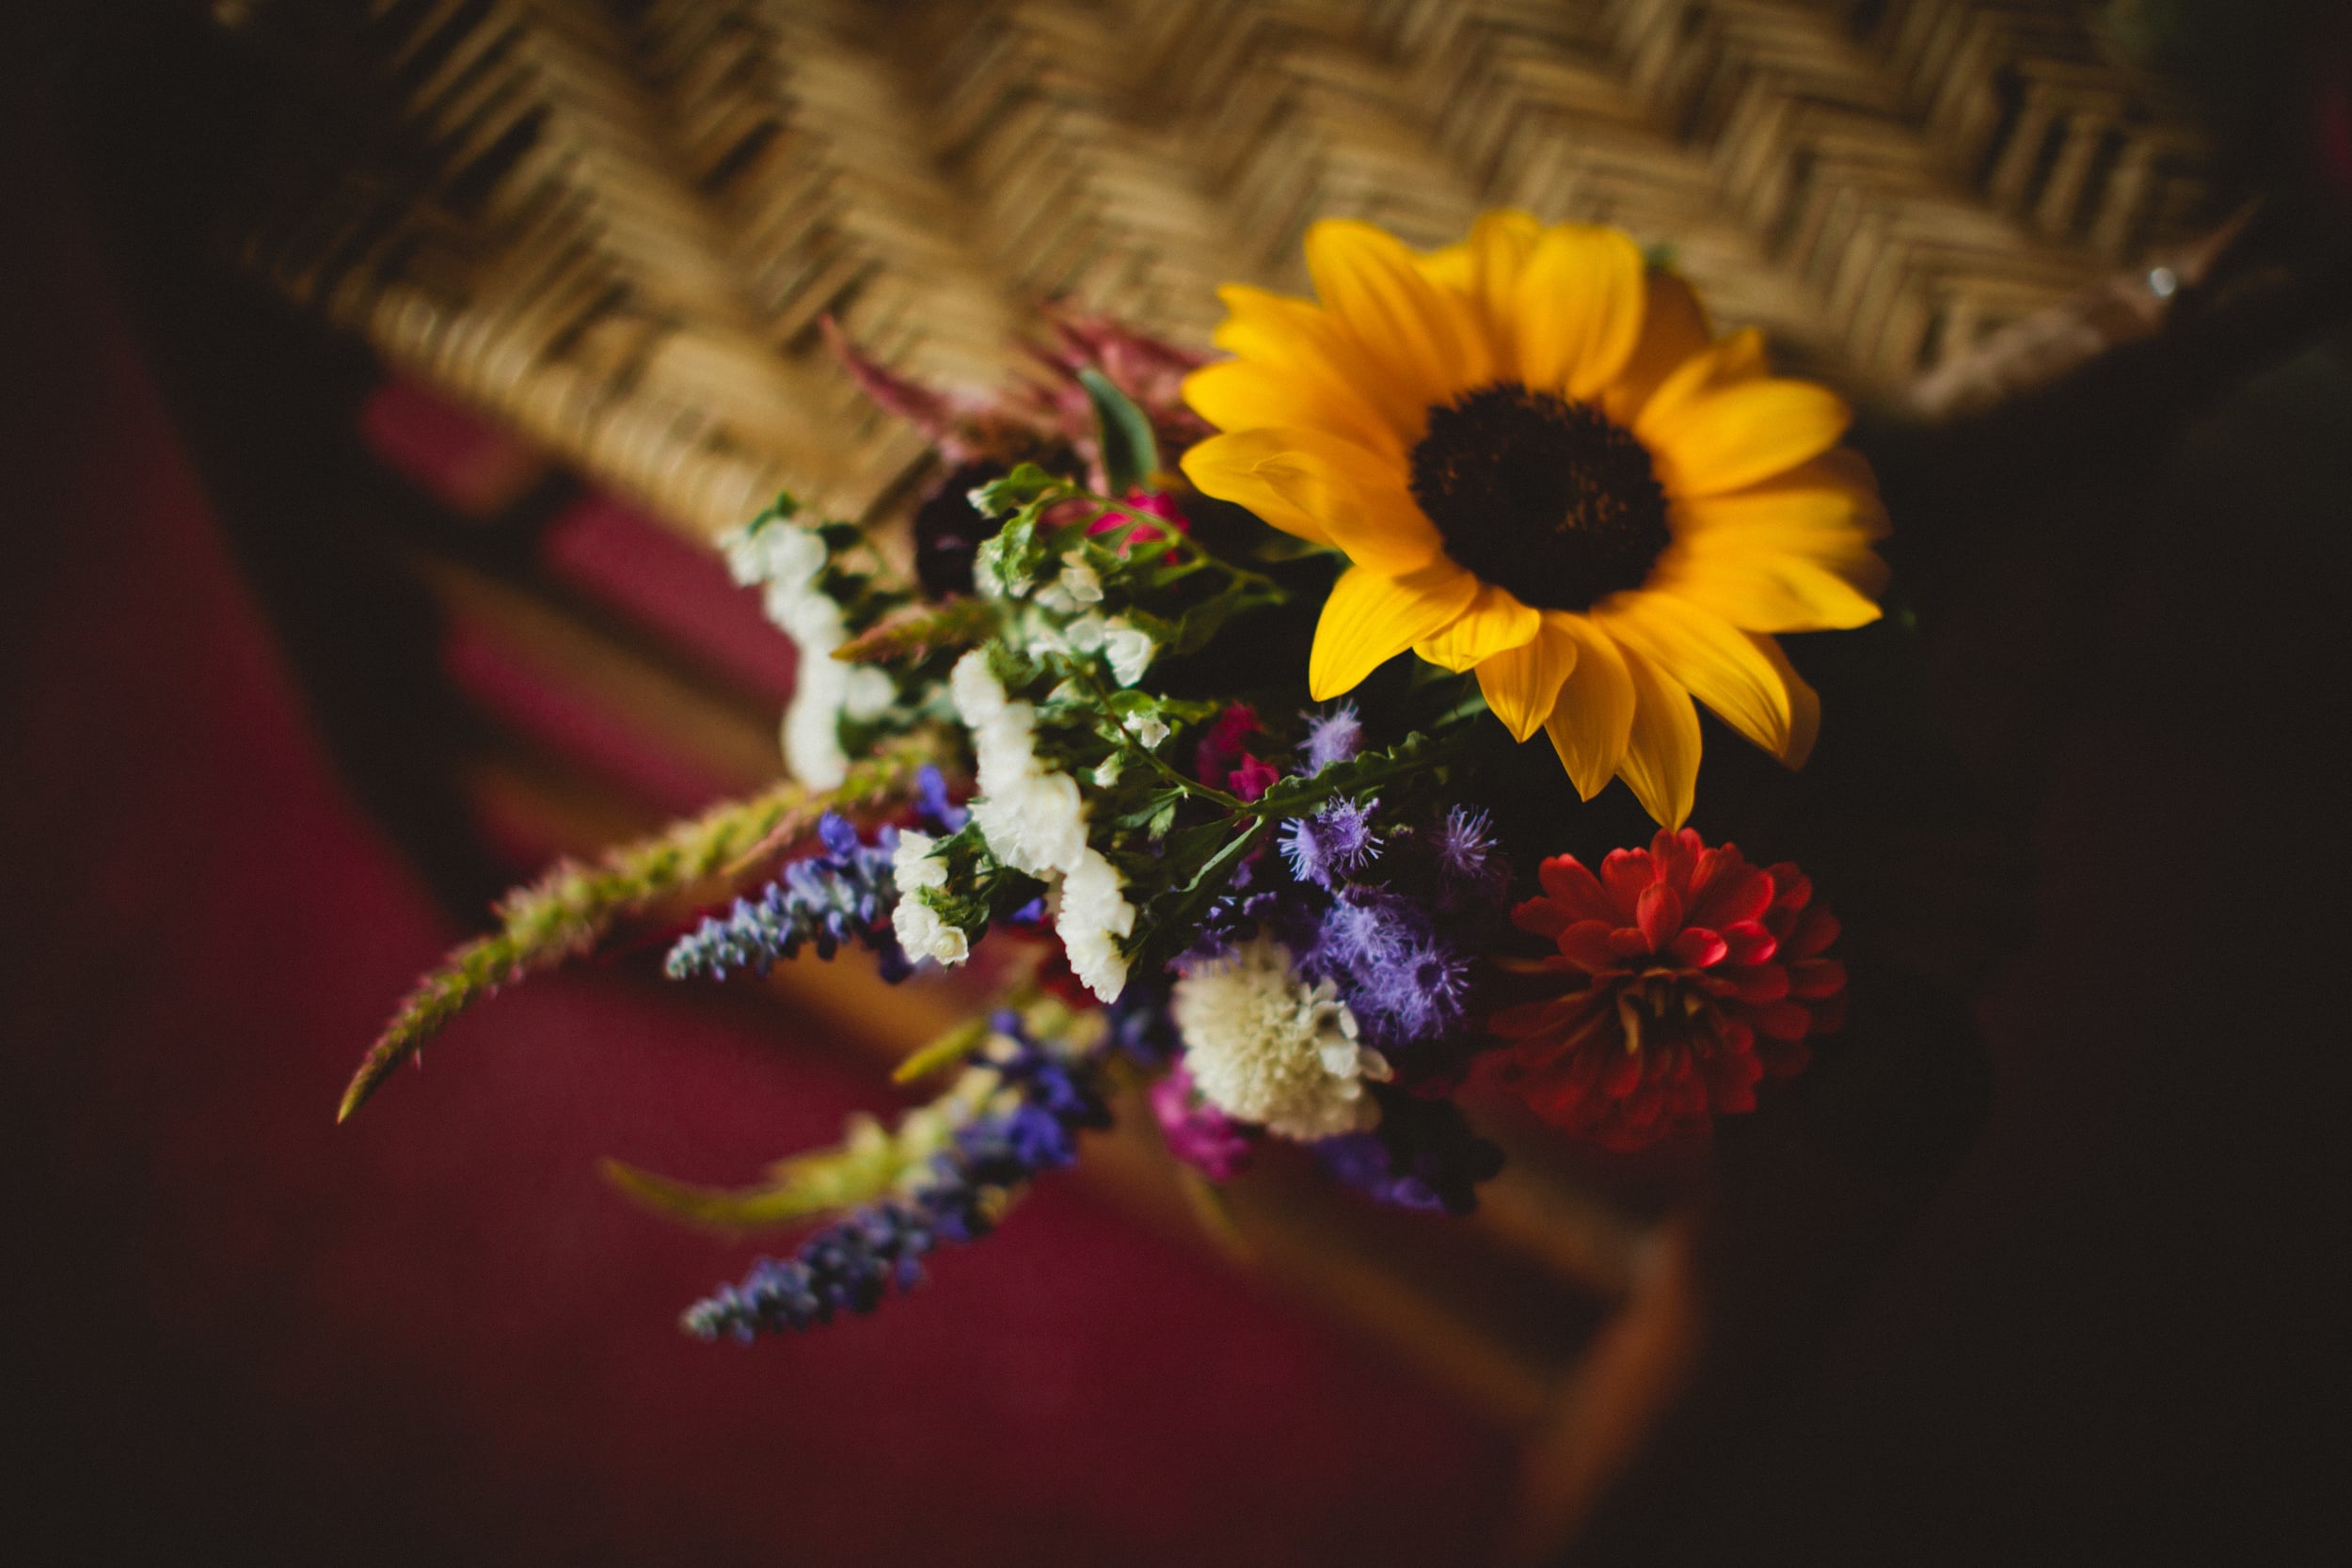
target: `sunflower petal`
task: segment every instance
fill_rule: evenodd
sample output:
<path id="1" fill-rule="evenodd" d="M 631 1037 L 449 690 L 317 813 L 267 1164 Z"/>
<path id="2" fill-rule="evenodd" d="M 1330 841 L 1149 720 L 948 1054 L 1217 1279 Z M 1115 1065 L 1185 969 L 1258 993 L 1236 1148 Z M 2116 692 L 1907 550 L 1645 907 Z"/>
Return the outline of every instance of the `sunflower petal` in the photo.
<path id="1" fill-rule="evenodd" d="M 1640 335 L 1628 361 L 1602 396 L 1603 410 L 1619 425 L 1629 429 L 1664 380 L 1677 369 L 1708 351 L 1713 340 L 1705 311 L 1689 283 L 1678 276 L 1661 268 L 1646 272 L 1645 307 Z"/>
<path id="2" fill-rule="evenodd" d="M 1520 374 L 1512 323 L 1518 280 L 1544 230 L 1540 222 L 1524 211 L 1504 209 L 1486 212 L 1475 223 L 1467 245 L 1471 262 L 1468 293 L 1477 304 L 1495 358 L 1495 374 L 1498 379 L 1518 379 Z"/>
<path id="3" fill-rule="evenodd" d="M 1652 817 L 1668 828 L 1679 828 L 1692 808 L 1702 741 L 1691 695 L 1657 666 L 1630 647 L 1620 650 L 1638 701 L 1619 774 Z"/>
<path id="4" fill-rule="evenodd" d="M 1677 498 L 1716 495 L 1755 483 L 1812 459 L 1836 444 L 1851 420 L 1846 404 L 1825 388 L 1806 382 L 1760 377 L 1688 399 L 1661 416 L 1655 406 L 1666 400 L 1663 390 L 1642 420 L 1641 436 L 1651 450 L 1666 491 Z"/>
<path id="5" fill-rule="evenodd" d="M 1492 379 L 1492 360 L 1466 299 L 1430 282 L 1416 266 L 1413 255 L 1399 240 L 1370 225 L 1350 220 L 1322 220 L 1309 230 L 1305 243 L 1307 263 L 1324 305 L 1370 359 L 1398 373 L 1411 398 L 1423 409 Z M 1418 422 L 1399 434 L 1417 441 L 1422 431 Z"/>
<path id="6" fill-rule="evenodd" d="M 1578 654 L 1544 727 L 1581 799 L 1591 800 L 1615 776 L 1626 751 L 1638 700 L 1623 655 L 1613 641 L 1585 616 L 1561 611 L 1547 612 L 1546 627 L 1574 642 Z"/>
<path id="7" fill-rule="evenodd" d="M 1517 741 L 1524 742 L 1540 728 L 1557 705 L 1561 689 L 1572 673 L 1580 657 L 1578 641 L 1545 619 L 1534 637 L 1523 645 L 1492 654 L 1475 666 L 1486 703 Z"/>
<path id="8" fill-rule="evenodd" d="M 1278 430 L 1253 429 L 1210 437 L 1192 446 L 1180 460 L 1180 467 L 1192 483 L 1205 495 L 1244 507 L 1272 527 L 1319 545 L 1332 546 L 1332 538 L 1322 520 L 1296 506 L 1258 474 L 1259 464 L 1288 450 Z"/>
<path id="9" fill-rule="evenodd" d="M 1391 578 L 1363 566 L 1351 567 L 1336 583 L 1321 612 L 1310 658 L 1310 689 L 1315 701 L 1325 701 L 1352 689 L 1381 664 L 1439 630 L 1468 609 L 1480 587 L 1474 578 L 1442 558 L 1427 569 L 1406 578 Z"/>
<path id="10" fill-rule="evenodd" d="M 1637 435 L 1655 445 L 1655 433 L 1668 427 L 1687 406 L 1708 395 L 1765 376 L 1767 368 L 1761 333 L 1751 327 L 1727 335 L 1672 369 L 1644 404 L 1633 427 Z"/>
<path id="11" fill-rule="evenodd" d="M 1278 529 L 1343 549 L 1352 561 L 1394 576 L 1417 570 L 1438 556 L 1442 540 L 1411 498 L 1397 464 L 1329 433 L 1314 429 L 1272 427 L 1234 432 L 1199 443 L 1181 460 L 1184 472 L 1203 493 L 1245 506 Z"/>
<path id="12" fill-rule="evenodd" d="M 1711 512 L 1721 508 L 1781 505 L 1801 508 L 1807 518 L 1829 519 L 1836 506 L 1836 525 L 1858 527 L 1870 540 L 1884 538 L 1890 530 L 1874 473 L 1867 460 L 1849 448 L 1834 447 L 1808 461 L 1735 491 L 1697 499 Z"/>
<path id="13" fill-rule="evenodd" d="M 1750 638 L 1719 616 L 1670 593 L 1645 590 L 1612 596 L 1593 616 L 1619 642 L 1654 664 L 1679 688 L 1689 691 L 1761 749 L 1779 756 L 1789 745 L 1791 720 L 1789 693 L 1779 672 Z"/>
<path id="14" fill-rule="evenodd" d="M 1790 713 L 1789 738 L 1778 754 L 1779 760 L 1791 769 L 1804 768 L 1818 738 L 1820 720 L 1820 703 L 1817 692 L 1794 669 L 1774 638 L 1751 634 L 1749 639 L 1756 644 L 1760 655 L 1774 666 L 1789 696 Z"/>
<path id="15" fill-rule="evenodd" d="M 1520 268 L 1514 291 L 1512 316 L 1518 376 L 1530 388 L 1584 400 L 1594 397 L 1613 379 L 1632 353 L 1641 329 L 1645 297 L 1644 261 L 1630 238 L 1617 230 L 1597 227 L 1563 225 L 1546 229 Z"/>
<path id="16" fill-rule="evenodd" d="M 1186 375 L 1182 388 L 1184 404 L 1215 428 L 1229 432 L 1260 427 L 1304 427 L 1327 431 L 1380 453 L 1402 455 L 1389 424 L 1354 394 L 1335 395 L 1311 376 L 1244 360 L 1230 360 L 1210 365 Z"/>
<path id="17" fill-rule="evenodd" d="M 1882 611 L 1865 591 L 1883 584 L 1883 565 L 1865 548 L 1853 564 L 1836 572 L 1795 551 L 1746 540 L 1718 545 L 1699 539 L 1678 542 L 1655 564 L 1649 585 L 1690 600 L 1745 631 L 1774 632 L 1853 628 L 1877 619 Z"/>
<path id="18" fill-rule="evenodd" d="M 1459 673 L 1490 657 L 1523 646 L 1536 636 L 1541 625 L 1540 612 L 1524 605 L 1505 589 L 1483 583 L 1468 610 L 1434 637 L 1416 642 L 1415 651 L 1421 657 Z"/>
<path id="19" fill-rule="evenodd" d="M 1246 361 L 1306 382 L 1332 404 L 1360 406 L 1363 421 L 1380 427 L 1383 440 L 1401 452 L 1406 442 L 1417 437 L 1426 408 L 1391 376 L 1381 375 L 1338 320 L 1315 303 L 1245 285 L 1227 285 L 1217 291 L 1230 314 L 1212 335 L 1215 344 Z"/>
<path id="20" fill-rule="evenodd" d="M 1254 463 L 1252 476 L 1279 499 L 1317 521 L 1330 540 L 1355 562 L 1393 576 L 1419 570 L 1438 556 L 1442 545 L 1440 534 L 1410 496 L 1402 466 L 1323 431 L 1295 428 L 1264 432 L 1281 445 Z"/>

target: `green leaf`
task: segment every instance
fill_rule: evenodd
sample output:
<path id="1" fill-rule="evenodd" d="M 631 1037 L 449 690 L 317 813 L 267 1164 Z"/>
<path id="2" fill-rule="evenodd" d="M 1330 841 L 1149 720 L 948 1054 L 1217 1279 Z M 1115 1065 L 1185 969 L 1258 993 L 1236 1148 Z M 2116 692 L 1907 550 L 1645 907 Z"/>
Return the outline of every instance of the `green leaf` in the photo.
<path id="1" fill-rule="evenodd" d="M 603 1175 L 623 1192 L 657 1211 L 713 1228 L 733 1231 L 772 1228 L 867 1203 L 890 1191 L 910 1172 L 924 1164 L 946 1141 L 953 1119 L 919 1110 L 903 1118 L 898 1131 L 886 1131 L 870 1117 L 851 1117 L 840 1144 L 771 1165 L 769 1180 L 739 1188 L 712 1187 L 675 1181 L 610 1159 L 602 1163 Z"/>
<path id="2" fill-rule="evenodd" d="M 1019 465 L 1008 475 L 977 487 L 970 498 L 977 509 L 991 517 L 1001 517 L 1031 504 L 1041 496 L 1062 485 L 1064 482 L 1034 464 L 1025 462 Z"/>
<path id="3" fill-rule="evenodd" d="M 1148 932 L 1134 953 L 1135 972 L 1151 975 L 1166 966 L 1197 934 L 1201 915 L 1229 884 L 1234 869 L 1270 826 L 1269 818 L 1255 818 L 1203 864 L 1188 882 L 1163 899 L 1153 901 Z M 1170 836 L 1171 847 L 1205 831 L 1197 829 Z M 1229 831 L 1230 821 L 1206 825 L 1208 830 Z"/>
<path id="4" fill-rule="evenodd" d="M 1099 372 L 1088 367 L 1076 372 L 1093 408 L 1108 491 L 1113 498 L 1123 497 L 1161 468 L 1155 435 L 1149 418 L 1130 399 Z"/>
<path id="5" fill-rule="evenodd" d="M 957 1025 L 918 1050 L 900 1063 L 892 1072 L 894 1083 L 907 1084 L 961 1062 L 976 1052 L 986 1042 L 991 1031 L 988 1014 L 982 1013 Z"/>

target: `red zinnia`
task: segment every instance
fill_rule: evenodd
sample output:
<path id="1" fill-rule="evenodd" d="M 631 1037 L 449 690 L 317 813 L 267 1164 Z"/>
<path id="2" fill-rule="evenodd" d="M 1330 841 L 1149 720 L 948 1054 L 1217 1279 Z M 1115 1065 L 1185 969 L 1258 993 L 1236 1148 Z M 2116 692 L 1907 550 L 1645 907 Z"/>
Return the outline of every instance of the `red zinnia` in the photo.
<path id="1" fill-rule="evenodd" d="M 1822 955 L 1839 932 L 1836 920 L 1812 899 L 1811 882 L 1792 864 L 1756 869 L 1730 845 L 1710 848 L 1689 829 L 1659 832 L 1648 850 L 1616 850 L 1604 859 L 1597 878 L 1571 856 L 1554 857 L 1538 868 L 1544 895 L 1516 907 L 1514 924 L 1556 942 L 1558 955 L 1538 961 L 1536 970 L 1570 978 L 1564 994 L 1502 1009 L 1488 1020 L 1490 1032 L 1512 1042 L 1500 1076 L 1544 1118 L 1608 1148 L 1629 1151 L 1723 1114 L 1751 1111 L 1761 1077 L 1794 1075 L 1810 1058 L 1805 1037 L 1836 1029 L 1843 1019 L 1846 975 L 1842 963 Z"/>

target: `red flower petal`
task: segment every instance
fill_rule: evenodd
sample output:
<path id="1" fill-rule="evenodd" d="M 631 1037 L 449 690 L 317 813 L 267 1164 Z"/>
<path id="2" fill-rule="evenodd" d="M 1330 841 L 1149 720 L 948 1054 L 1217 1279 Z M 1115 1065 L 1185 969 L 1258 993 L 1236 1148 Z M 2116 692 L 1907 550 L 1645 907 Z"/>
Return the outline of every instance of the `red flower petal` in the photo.
<path id="1" fill-rule="evenodd" d="M 1793 863 L 1779 863 L 1767 869 L 1776 886 L 1775 907 L 1793 911 L 1804 909 L 1810 902 L 1813 891 L 1811 880 Z"/>
<path id="2" fill-rule="evenodd" d="M 1683 915 L 1682 900 L 1670 885 L 1660 881 L 1643 892 L 1637 903 L 1637 920 L 1649 953 L 1661 953 L 1667 949 L 1674 935 L 1681 927 Z"/>
<path id="3" fill-rule="evenodd" d="M 1598 1085 L 1601 1091 L 1614 1098 L 1622 1099 L 1638 1087 L 1644 1076 L 1645 1061 L 1641 1052 L 1619 1050 L 1603 1067 L 1599 1076 Z"/>
<path id="4" fill-rule="evenodd" d="M 1778 1001 L 1790 993 L 1791 984 L 1788 971 L 1777 963 L 1753 966 L 1730 966 L 1721 971 L 1728 993 L 1743 1004 L 1757 1005 Z"/>
<path id="5" fill-rule="evenodd" d="M 1647 851 L 1621 849 L 1613 852 L 1604 859 L 1600 874 L 1600 880 L 1610 898 L 1617 925 L 1635 924 L 1635 913 L 1641 893 L 1656 881 L 1656 866 Z"/>
<path id="6" fill-rule="evenodd" d="M 1518 1039 L 1552 1032 L 1573 1021 L 1580 1009 L 1588 1005 L 1585 997 L 1580 994 L 1520 1004 L 1500 1009 L 1489 1017 L 1486 1027 L 1489 1032 L 1502 1038 Z"/>
<path id="7" fill-rule="evenodd" d="M 1571 855 L 1549 858 L 1538 865 L 1538 879 L 1547 896 L 1568 910 L 1570 919 L 1594 919 L 1620 923 L 1622 919 L 1591 872 Z"/>
<path id="8" fill-rule="evenodd" d="M 1818 908 L 1806 911 L 1797 925 L 1790 945 L 1792 958 L 1804 958 L 1818 955 L 1835 942 L 1841 929 L 1839 922 L 1826 908 Z"/>
<path id="9" fill-rule="evenodd" d="M 1694 898 L 1688 919 L 1717 928 L 1757 921 L 1772 904 L 1775 884 L 1771 876 L 1740 863 L 1720 872 L 1709 880 L 1704 898 Z"/>
<path id="10" fill-rule="evenodd" d="M 1791 1002 L 1777 1002 L 1754 1008 L 1751 1015 L 1757 1031 L 1775 1039 L 1792 1042 L 1803 1038 L 1812 1028 L 1812 1014 L 1806 1007 Z"/>
<path id="11" fill-rule="evenodd" d="M 1790 994 L 1805 1000 L 1816 1000 L 1834 996 L 1845 990 L 1848 976 L 1841 961 L 1834 959 L 1814 959 L 1793 966 L 1790 972 Z"/>
<path id="12" fill-rule="evenodd" d="M 1579 921 L 1559 933 L 1555 942 L 1561 956 L 1586 972 L 1597 974 L 1617 966 L 1619 956 L 1612 942 L 1613 926 L 1598 920 Z"/>
<path id="13" fill-rule="evenodd" d="M 1720 934 L 1701 927 L 1688 927 L 1676 936 L 1671 945 L 1672 955 L 1680 963 L 1688 967 L 1703 969 L 1721 963 L 1728 952 L 1728 947 Z"/>
<path id="14" fill-rule="evenodd" d="M 1762 926 L 1752 920 L 1718 927 L 1728 947 L 1728 962 L 1743 966 L 1764 963 L 1774 957 L 1778 947 L 1777 939 Z"/>
<path id="15" fill-rule="evenodd" d="M 1511 922 L 1519 929 L 1547 938 L 1554 937 L 1575 918 L 1562 904 L 1547 898 L 1533 898 L 1516 905 L 1511 911 Z"/>

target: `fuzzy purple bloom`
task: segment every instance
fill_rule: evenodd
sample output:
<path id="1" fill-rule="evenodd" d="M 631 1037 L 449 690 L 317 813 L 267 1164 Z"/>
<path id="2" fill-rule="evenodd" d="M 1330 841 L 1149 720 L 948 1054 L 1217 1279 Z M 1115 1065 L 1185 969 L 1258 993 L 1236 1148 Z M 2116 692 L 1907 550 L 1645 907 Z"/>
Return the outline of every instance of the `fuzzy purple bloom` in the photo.
<path id="1" fill-rule="evenodd" d="M 1464 1025 L 1470 990 L 1470 957 L 1441 930 L 1436 912 L 1427 903 L 1387 889 L 1352 884 L 1343 887 L 1326 913 L 1308 959 L 1311 969 L 1333 979 L 1362 1027 L 1367 1043 L 1389 1053 L 1450 1037 Z"/>
<path id="2" fill-rule="evenodd" d="M 1360 752 L 1363 742 L 1362 726 L 1353 703 L 1343 702 L 1321 712 L 1306 716 L 1309 725 L 1307 736 L 1300 746 L 1304 758 L 1303 773 L 1311 777 L 1337 762 L 1351 760 Z"/>
<path id="3" fill-rule="evenodd" d="M 1434 936 L 1413 942 L 1386 962 L 1358 967 L 1352 974 L 1347 1000 L 1374 1043 L 1395 1048 L 1429 1040 L 1451 1034 L 1463 1021 L 1470 990 L 1470 962 L 1467 957 Z"/>
<path id="4" fill-rule="evenodd" d="M 1359 803 L 1343 799 L 1330 801 L 1311 817 L 1289 819 L 1282 824 L 1280 848 L 1295 879 L 1329 889 L 1364 867 L 1377 853 L 1381 840 L 1372 828 L 1371 818 L 1377 806 L 1376 799 Z"/>
<path id="5" fill-rule="evenodd" d="M 1494 882 L 1498 857 L 1486 813 L 1454 805 L 1430 833 L 1429 839 L 1441 879 L 1456 885 L 1487 886 Z"/>

